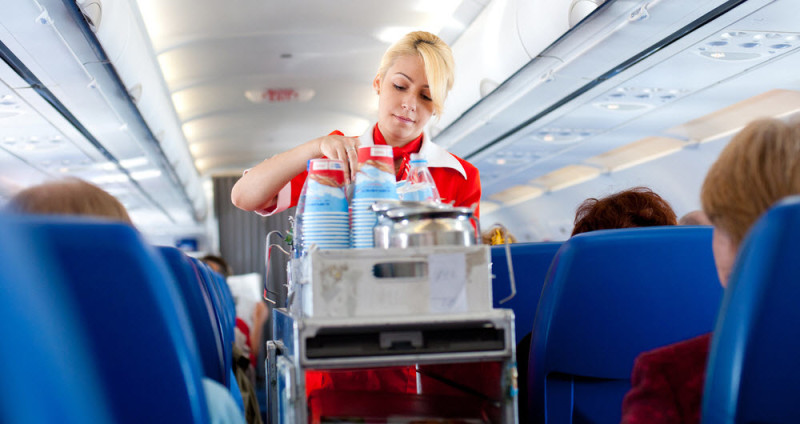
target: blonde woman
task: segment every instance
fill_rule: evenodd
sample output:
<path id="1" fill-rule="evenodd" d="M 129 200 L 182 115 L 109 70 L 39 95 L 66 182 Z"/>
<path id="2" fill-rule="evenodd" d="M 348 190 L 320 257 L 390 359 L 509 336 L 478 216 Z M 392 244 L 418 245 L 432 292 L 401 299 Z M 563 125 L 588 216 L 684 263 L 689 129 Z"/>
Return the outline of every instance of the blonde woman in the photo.
<path id="1" fill-rule="evenodd" d="M 305 170 L 308 159 L 325 157 L 344 161 L 347 182 L 354 180 L 358 162 L 357 147 L 384 144 L 393 146 L 395 171 L 398 180 L 405 179 L 411 153 L 420 153 L 425 156 L 443 202 L 454 202 L 455 206 L 475 206 L 477 217 L 481 190 L 478 170 L 468 162 L 449 153 L 432 142 L 423 129 L 432 117 L 440 115 L 447 95 L 453 84 L 454 66 L 450 47 L 434 34 L 418 31 L 407 34 L 386 51 L 373 81 L 373 87 L 378 96 L 378 121 L 359 137 L 346 136 L 338 131 L 309 141 L 264 161 L 246 172 L 233 188 L 231 195 L 233 204 L 244 210 L 270 215 L 296 205 L 307 174 Z"/>

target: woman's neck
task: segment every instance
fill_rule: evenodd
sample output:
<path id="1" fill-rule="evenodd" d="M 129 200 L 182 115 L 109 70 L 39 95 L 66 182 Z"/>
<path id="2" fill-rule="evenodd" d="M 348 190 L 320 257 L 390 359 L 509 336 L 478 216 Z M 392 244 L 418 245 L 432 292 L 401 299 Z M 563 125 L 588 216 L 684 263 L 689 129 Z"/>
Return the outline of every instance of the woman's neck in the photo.
<path id="1" fill-rule="evenodd" d="M 406 145 L 410 142 L 419 138 L 421 134 L 417 134 L 410 138 L 404 139 L 400 139 L 392 137 L 389 133 L 384 131 L 380 126 L 380 123 L 377 123 L 377 128 L 387 145 L 394 147 L 402 147 Z"/>

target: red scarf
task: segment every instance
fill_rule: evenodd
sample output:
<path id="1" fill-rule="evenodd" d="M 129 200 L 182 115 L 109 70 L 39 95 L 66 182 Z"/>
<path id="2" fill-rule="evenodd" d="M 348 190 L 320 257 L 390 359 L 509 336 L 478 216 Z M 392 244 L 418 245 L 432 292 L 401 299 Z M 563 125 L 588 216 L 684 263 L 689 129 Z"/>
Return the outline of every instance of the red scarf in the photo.
<path id="1" fill-rule="evenodd" d="M 418 153 L 421 147 L 423 135 L 422 133 L 420 136 L 403 146 L 399 147 L 393 146 L 393 154 L 395 159 L 402 158 L 402 161 L 400 167 L 396 176 L 396 180 L 399 181 L 406 179 L 408 175 L 408 171 L 410 167 L 410 153 Z M 376 123 L 373 130 L 373 140 L 375 145 L 386 145 L 387 143 Z"/>

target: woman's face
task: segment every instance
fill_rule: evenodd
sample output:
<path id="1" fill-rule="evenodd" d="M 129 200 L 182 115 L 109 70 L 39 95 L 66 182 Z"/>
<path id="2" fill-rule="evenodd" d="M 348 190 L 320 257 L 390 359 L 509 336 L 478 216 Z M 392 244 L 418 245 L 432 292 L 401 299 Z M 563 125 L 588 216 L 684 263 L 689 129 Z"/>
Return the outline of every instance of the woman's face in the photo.
<path id="1" fill-rule="evenodd" d="M 736 256 L 738 248 L 731 240 L 730 236 L 724 231 L 715 226 L 713 231 L 712 242 L 712 249 L 715 263 L 720 281 L 723 287 L 727 287 L 730 275 Z"/>
<path id="2" fill-rule="evenodd" d="M 416 55 L 406 55 L 396 59 L 394 63 L 387 71 L 382 80 L 378 75 L 373 82 L 373 86 L 379 95 L 378 118 L 378 127 L 389 145 L 402 146 L 418 137 L 429 120 L 433 112 L 433 104 L 422 58 Z"/>

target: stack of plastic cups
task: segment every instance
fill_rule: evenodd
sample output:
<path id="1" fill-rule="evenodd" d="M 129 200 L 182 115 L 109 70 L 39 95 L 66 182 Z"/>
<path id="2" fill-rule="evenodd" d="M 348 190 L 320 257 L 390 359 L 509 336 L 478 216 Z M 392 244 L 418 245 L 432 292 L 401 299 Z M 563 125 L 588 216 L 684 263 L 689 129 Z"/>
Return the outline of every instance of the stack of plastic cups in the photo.
<path id="1" fill-rule="evenodd" d="M 315 245 L 322 249 L 341 249 L 349 247 L 350 233 L 348 207 L 347 199 L 345 193 L 343 162 L 338 160 L 324 159 L 312 159 L 309 165 L 302 221 L 302 244 L 305 250 Z"/>
<path id="2" fill-rule="evenodd" d="M 376 213 L 370 208 L 375 202 L 398 199 L 394 169 L 394 164 L 392 147 L 387 145 L 359 147 L 359 170 L 356 176 L 351 204 L 351 247 L 356 248 L 370 248 L 374 247 L 373 229 L 377 222 Z"/>

